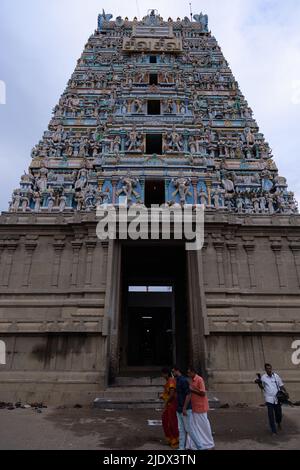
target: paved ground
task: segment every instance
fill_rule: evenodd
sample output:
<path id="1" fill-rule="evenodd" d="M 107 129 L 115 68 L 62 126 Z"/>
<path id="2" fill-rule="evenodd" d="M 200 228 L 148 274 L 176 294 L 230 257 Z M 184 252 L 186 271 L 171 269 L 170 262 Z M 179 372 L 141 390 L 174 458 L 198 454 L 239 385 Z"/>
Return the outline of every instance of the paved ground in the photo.
<path id="1" fill-rule="evenodd" d="M 139 449 L 152 450 L 169 450 L 164 444 L 163 432 L 160 426 L 150 427 L 147 420 L 160 420 L 160 411 L 147 410 L 105 411 L 87 408 L 79 409 L 64 409 L 50 408 L 38 413 L 33 409 L 0 410 L 0 450 L 96 450 L 100 449 L 111 450 L 135 450 Z M 210 418 L 215 436 L 216 448 L 220 450 L 250 449 L 300 450 L 300 408 L 284 408 L 285 416 L 283 430 L 279 436 L 274 438 L 270 435 L 267 425 L 266 408 L 234 408 L 211 411 Z"/>

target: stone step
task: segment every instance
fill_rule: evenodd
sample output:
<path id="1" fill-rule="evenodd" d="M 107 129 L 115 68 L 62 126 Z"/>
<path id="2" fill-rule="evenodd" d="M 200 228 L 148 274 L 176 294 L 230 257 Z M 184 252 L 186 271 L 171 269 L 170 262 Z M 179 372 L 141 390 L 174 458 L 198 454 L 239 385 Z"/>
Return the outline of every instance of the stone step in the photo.
<path id="1" fill-rule="evenodd" d="M 98 394 L 98 398 L 94 399 L 94 407 L 101 409 L 134 409 L 141 408 L 163 409 L 163 402 L 158 397 L 162 391 L 161 387 L 153 386 L 137 387 L 131 386 L 133 387 L 112 387 L 103 391 Z M 209 394 L 209 403 L 212 410 L 220 407 L 220 402 L 213 394 Z"/>
<path id="2" fill-rule="evenodd" d="M 112 410 L 119 409 L 150 409 L 163 410 L 163 405 L 160 400 L 125 400 L 127 399 L 121 400 L 109 400 L 101 398 L 97 398 L 94 402 L 94 407 L 98 409 L 114 409 Z M 220 407 L 220 403 L 216 400 L 210 400 L 210 409 L 216 409 Z"/>
<path id="3" fill-rule="evenodd" d="M 139 387 L 133 386 L 131 387 L 112 387 L 98 393 L 98 398 L 110 400 L 142 400 L 158 400 L 159 396 L 162 392 L 162 388 L 155 386 L 149 386 Z"/>
<path id="4" fill-rule="evenodd" d="M 97 398 L 94 402 L 94 408 L 101 409 L 110 409 L 114 410 L 119 409 L 152 409 L 163 410 L 163 403 L 159 400 L 146 400 L 138 399 L 140 400 L 135 399 L 125 400 L 127 399 L 121 400 L 110 400 L 102 398 Z"/>
<path id="5" fill-rule="evenodd" d="M 113 387 L 129 387 L 150 386 L 158 386 L 163 387 L 165 382 L 165 380 L 161 377 L 146 377 L 136 376 L 138 377 L 131 376 L 133 377 L 127 376 L 119 376 L 121 377 L 116 377 L 114 383 L 110 386 Z"/>

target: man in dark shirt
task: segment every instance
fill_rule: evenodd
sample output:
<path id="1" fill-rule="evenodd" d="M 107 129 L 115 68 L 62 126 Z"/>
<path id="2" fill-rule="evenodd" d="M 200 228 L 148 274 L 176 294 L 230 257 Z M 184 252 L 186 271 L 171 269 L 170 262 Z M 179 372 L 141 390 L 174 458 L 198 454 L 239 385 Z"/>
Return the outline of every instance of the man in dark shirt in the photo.
<path id="1" fill-rule="evenodd" d="M 193 429 L 193 417 L 191 399 L 191 394 L 189 382 L 187 378 L 183 375 L 181 369 L 176 366 L 173 369 L 173 373 L 176 379 L 177 407 L 177 413 L 179 433 L 179 450 L 186 450 L 187 439 L 188 435 L 198 450 L 201 450 L 203 447 L 199 441 Z"/>

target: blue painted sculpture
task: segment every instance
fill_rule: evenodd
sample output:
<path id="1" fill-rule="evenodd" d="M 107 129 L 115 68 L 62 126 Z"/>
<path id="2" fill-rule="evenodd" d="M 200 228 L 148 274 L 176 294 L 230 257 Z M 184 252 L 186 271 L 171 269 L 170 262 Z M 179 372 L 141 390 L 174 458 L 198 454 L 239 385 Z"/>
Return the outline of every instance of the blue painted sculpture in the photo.
<path id="1" fill-rule="evenodd" d="M 103 13 L 98 15 L 98 30 L 101 31 L 102 31 L 103 27 L 103 23 L 106 21 L 110 21 L 113 17 L 113 15 L 111 14 L 106 14 L 103 8 Z"/>

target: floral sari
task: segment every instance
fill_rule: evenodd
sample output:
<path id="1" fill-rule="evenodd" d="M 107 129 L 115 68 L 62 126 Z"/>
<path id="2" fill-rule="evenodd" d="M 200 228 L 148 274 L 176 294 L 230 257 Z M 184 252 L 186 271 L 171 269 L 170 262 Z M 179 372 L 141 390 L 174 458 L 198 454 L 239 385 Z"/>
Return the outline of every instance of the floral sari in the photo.
<path id="1" fill-rule="evenodd" d="M 174 395 L 174 398 L 170 401 L 171 392 L 173 389 L 176 393 L 176 380 L 170 377 L 164 387 L 164 392 L 161 398 L 165 401 L 165 406 L 162 418 L 163 427 L 167 442 L 173 448 L 178 448 L 179 436 L 177 417 L 176 413 L 177 409 L 177 404 L 176 395 Z"/>

